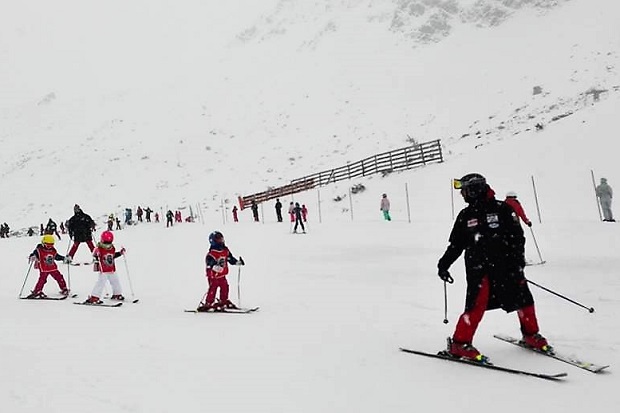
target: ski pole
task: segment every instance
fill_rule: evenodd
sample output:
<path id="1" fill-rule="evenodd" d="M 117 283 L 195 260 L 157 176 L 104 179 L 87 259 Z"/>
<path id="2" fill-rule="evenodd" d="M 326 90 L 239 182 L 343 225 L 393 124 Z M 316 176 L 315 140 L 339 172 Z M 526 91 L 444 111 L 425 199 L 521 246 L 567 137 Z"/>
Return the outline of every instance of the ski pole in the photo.
<path id="1" fill-rule="evenodd" d="M 238 266 L 238 270 L 237 285 L 237 299 L 239 306 L 241 306 L 240 289 L 240 282 L 241 266 Z"/>
<path id="2" fill-rule="evenodd" d="M 19 297 L 21 297 L 23 292 L 23 290 L 27 281 L 28 277 L 33 265 L 33 261 L 32 260 L 29 264 L 29 265 L 26 276 L 25 277 L 24 281 L 19 293 Z"/>
<path id="3" fill-rule="evenodd" d="M 67 264 L 67 287 L 70 292 L 71 290 L 71 283 L 70 270 L 70 266 L 68 262 Z M 69 241 L 67 245 L 67 250 L 65 256 L 66 257 L 67 257 L 70 250 L 71 242 L 71 238 L 70 236 L 68 241 Z"/>
<path id="4" fill-rule="evenodd" d="M 589 313 L 594 313 L 595 309 L 592 307 L 588 307 L 569 298 L 565 296 L 551 290 L 528 279 L 527 278 L 527 282 L 536 286 L 550 293 L 568 301 L 572 303 L 589 311 Z"/>
<path id="5" fill-rule="evenodd" d="M 199 307 L 201 307 L 205 305 L 206 303 L 205 299 L 206 301 L 207 292 L 205 292 L 202 296 L 202 297 L 198 306 Z"/>
<path id="6" fill-rule="evenodd" d="M 448 303 L 447 294 L 447 281 L 444 281 L 444 318 L 443 322 L 444 324 L 448 324 L 449 322 L 447 316 L 448 309 L 447 308 Z"/>
<path id="7" fill-rule="evenodd" d="M 534 234 L 533 228 L 530 225 L 530 229 L 535 246 L 536 249 L 540 259 L 540 264 L 544 264 L 546 261 L 543 260 L 536 238 Z"/>
<path id="8" fill-rule="evenodd" d="M 132 295 L 132 300 L 135 301 L 135 296 L 132 284 L 130 277 L 129 272 L 127 261 L 125 254 L 124 252 L 123 254 L 123 259 L 126 270 L 126 273 L 130 288 L 130 291 Z"/>

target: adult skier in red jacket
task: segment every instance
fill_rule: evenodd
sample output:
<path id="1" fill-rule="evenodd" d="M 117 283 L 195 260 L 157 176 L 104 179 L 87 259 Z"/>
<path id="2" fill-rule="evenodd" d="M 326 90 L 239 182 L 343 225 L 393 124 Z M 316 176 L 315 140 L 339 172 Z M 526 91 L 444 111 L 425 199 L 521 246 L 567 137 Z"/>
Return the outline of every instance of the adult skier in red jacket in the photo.
<path id="1" fill-rule="evenodd" d="M 504 202 L 511 206 L 514 211 L 517 215 L 528 227 L 532 227 L 532 222 L 528 218 L 521 204 L 517 198 L 517 194 L 513 191 L 509 191 L 506 195 L 506 197 Z"/>

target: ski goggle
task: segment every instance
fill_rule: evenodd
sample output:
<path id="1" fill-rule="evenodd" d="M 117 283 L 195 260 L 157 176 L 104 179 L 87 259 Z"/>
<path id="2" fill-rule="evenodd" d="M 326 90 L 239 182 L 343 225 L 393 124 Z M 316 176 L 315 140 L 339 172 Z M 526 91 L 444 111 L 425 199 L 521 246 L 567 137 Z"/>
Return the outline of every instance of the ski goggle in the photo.
<path id="1" fill-rule="evenodd" d="M 453 187 L 455 190 L 459 190 L 462 189 L 462 181 L 459 179 L 455 179 L 457 178 L 453 179 Z"/>

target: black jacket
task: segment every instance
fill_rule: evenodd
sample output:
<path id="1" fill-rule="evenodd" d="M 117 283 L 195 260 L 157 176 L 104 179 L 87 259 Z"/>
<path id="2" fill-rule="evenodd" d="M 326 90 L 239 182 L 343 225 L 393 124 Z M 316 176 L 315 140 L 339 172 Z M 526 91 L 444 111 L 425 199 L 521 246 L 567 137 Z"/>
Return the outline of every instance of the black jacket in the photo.
<path id="1" fill-rule="evenodd" d="M 92 240 L 92 231 L 95 229 L 96 225 L 90 216 L 81 211 L 76 213 L 69 219 L 67 225 L 67 229 L 70 237 L 76 242 L 84 242 Z"/>
<path id="2" fill-rule="evenodd" d="M 492 197 L 469 205 L 459 213 L 450 235 L 448 247 L 438 264 L 439 270 L 447 270 L 464 250 L 467 282 L 466 312 L 473 308 L 479 289 L 482 278 L 487 275 L 490 285 L 490 296 L 487 309 L 501 308 L 508 312 L 533 304 L 533 298 L 529 290 L 523 271 L 525 265 L 524 252 L 525 238 L 517 216 L 509 205 Z"/>

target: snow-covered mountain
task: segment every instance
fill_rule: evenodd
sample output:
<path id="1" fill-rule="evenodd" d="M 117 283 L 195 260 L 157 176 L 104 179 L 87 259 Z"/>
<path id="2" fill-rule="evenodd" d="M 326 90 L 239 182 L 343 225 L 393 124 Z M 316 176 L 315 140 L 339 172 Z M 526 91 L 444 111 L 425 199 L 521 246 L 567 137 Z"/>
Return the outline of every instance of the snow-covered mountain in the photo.
<path id="1" fill-rule="evenodd" d="M 316 171 L 336 167 L 379 152 L 407 145 L 412 140 L 442 139 L 449 157 L 503 139 L 516 139 L 539 122 L 545 123 L 593 104 L 595 92 L 601 101 L 618 92 L 618 36 L 611 1 L 594 5 L 581 1 L 363 1 L 276 1 L 256 3 L 238 0 L 222 4 L 192 1 L 171 7 L 165 2 L 131 3 L 112 1 L 96 5 L 66 0 L 53 4 L 11 5 L 1 18 L 0 38 L 2 101 L 0 140 L 2 146 L 0 215 L 15 226 L 35 225 L 49 215 L 62 216 L 76 201 L 101 216 L 128 206 L 179 207 L 201 203 L 216 215 L 223 199 L 232 202 L 236 196 L 259 191 Z M 26 204 L 15 203 L 18 193 L 25 195 Z"/>

